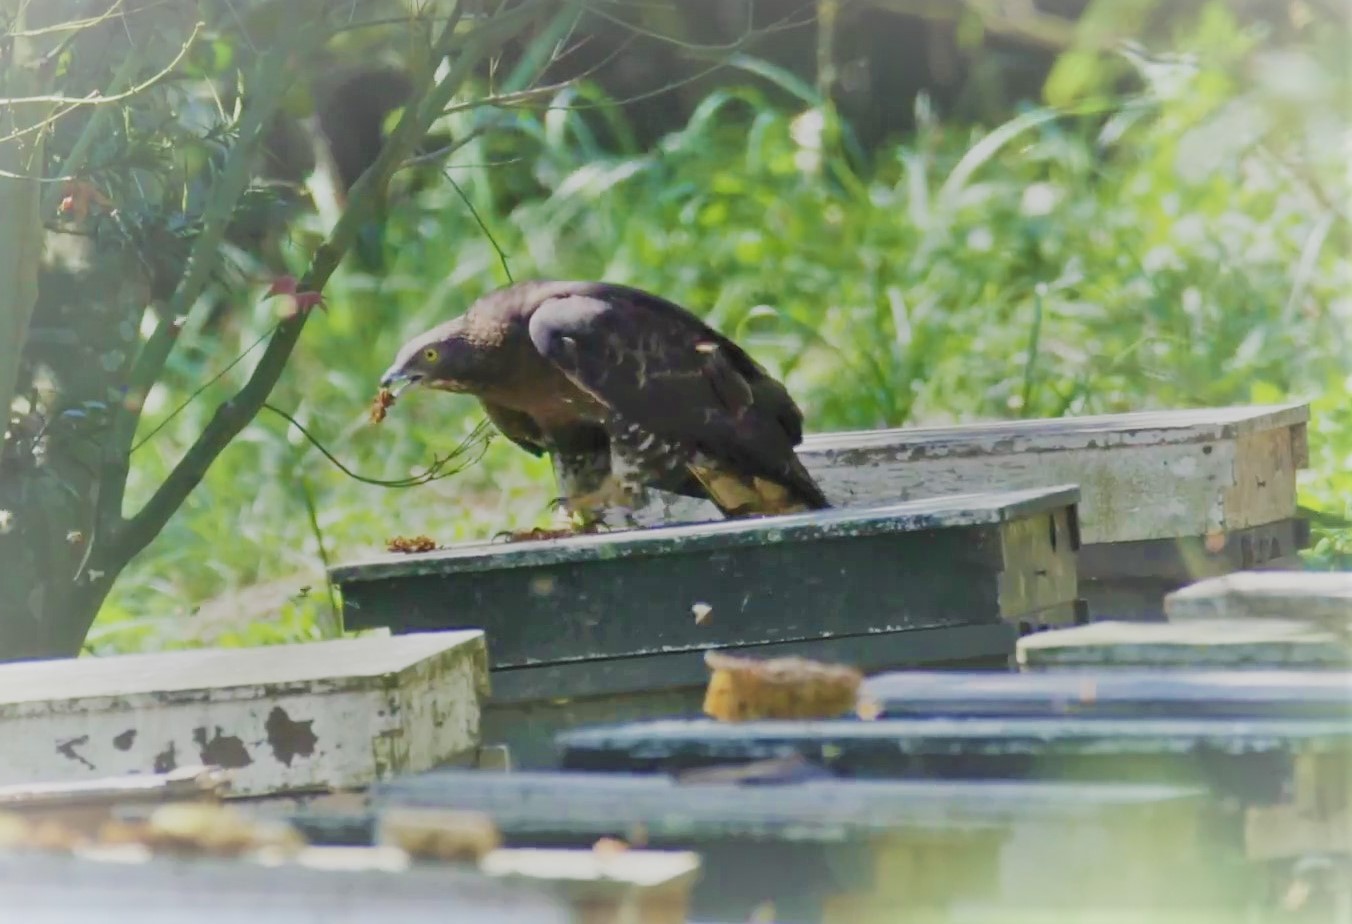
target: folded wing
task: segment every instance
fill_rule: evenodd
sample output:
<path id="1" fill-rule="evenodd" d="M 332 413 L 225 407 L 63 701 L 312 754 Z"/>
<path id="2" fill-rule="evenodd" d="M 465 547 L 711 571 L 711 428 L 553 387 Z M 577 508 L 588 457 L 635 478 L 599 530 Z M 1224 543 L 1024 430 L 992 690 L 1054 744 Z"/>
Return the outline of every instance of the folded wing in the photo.
<path id="1" fill-rule="evenodd" d="M 784 388 L 734 343 L 676 305 L 635 290 L 614 286 L 595 293 L 545 299 L 532 313 L 528 326 L 534 348 L 611 412 L 610 431 L 641 459 L 645 452 L 658 453 L 667 462 L 678 457 L 699 480 L 722 510 L 732 515 L 821 508 L 830 506 L 793 451 L 802 438 L 802 415 Z"/>

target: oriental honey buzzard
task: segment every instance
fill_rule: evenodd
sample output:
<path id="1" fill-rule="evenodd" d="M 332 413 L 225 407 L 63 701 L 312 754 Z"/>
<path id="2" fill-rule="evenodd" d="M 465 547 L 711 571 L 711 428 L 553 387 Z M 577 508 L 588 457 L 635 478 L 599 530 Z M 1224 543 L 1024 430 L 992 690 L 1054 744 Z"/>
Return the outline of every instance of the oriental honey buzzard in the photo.
<path id="1" fill-rule="evenodd" d="M 381 379 L 381 388 L 416 386 L 474 395 L 502 434 L 534 455 L 549 453 L 562 496 L 558 500 L 588 528 L 619 515 L 630 523 L 647 487 L 712 501 L 727 518 L 827 508 L 830 504 L 793 451 L 802 440 L 802 414 L 783 386 L 736 344 L 675 303 L 635 288 L 598 281 L 534 281 L 513 284 L 478 299 L 465 313 L 407 341 Z"/>

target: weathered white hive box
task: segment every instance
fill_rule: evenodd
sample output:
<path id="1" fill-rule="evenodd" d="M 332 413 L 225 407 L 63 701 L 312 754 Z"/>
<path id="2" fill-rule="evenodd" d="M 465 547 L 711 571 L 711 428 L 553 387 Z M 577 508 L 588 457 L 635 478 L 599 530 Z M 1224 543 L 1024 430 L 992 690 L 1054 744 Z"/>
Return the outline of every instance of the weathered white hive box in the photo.
<path id="1" fill-rule="evenodd" d="M 1296 515 L 1296 471 L 1309 465 L 1306 438 L 1309 405 L 1296 403 L 989 422 L 938 428 L 903 428 L 809 434 L 798 453 L 834 505 L 860 507 L 938 495 L 1078 483 L 1082 494 L 1078 514 L 1085 545 L 1203 535 L 1269 523 Z M 650 521 L 719 519 L 717 511 L 707 502 L 665 495 L 643 511 Z"/>
<path id="2" fill-rule="evenodd" d="M 1299 620 L 1255 618 L 1201 618 L 1180 622 L 1133 622 L 1109 620 L 1065 629 L 1054 629 L 1023 636 L 1016 644 L 1016 662 L 1020 670 L 1103 668 L 1209 669 L 1352 669 L 1352 646 L 1339 636 Z"/>
<path id="3" fill-rule="evenodd" d="M 1282 619 L 1302 622 L 1352 641 L 1352 572 L 1274 571 L 1245 571 L 1200 581 L 1169 594 L 1164 601 L 1166 617 L 1175 622 L 1220 618 L 1248 619 Z"/>
<path id="4" fill-rule="evenodd" d="M 1297 516 L 1296 476 L 1307 464 L 1307 404 L 1293 403 L 990 422 L 938 428 L 904 428 L 807 435 L 798 453 L 831 502 L 843 507 L 864 507 L 949 494 L 1073 484 L 1080 486 L 1078 572 L 1092 618 L 1163 619 L 1162 598 L 1169 591 L 1201 578 L 1288 561 L 1308 542 L 1308 524 Z M 639 517 L 647 524 L 719 519 L 710 503 L 657 493 Z"/>
<path id="5" fill-rule="evenodd" d="M 359 924 L 385 920 L 408 924 L 571 924 L 589 920 L 561 886 L 539 878 L 505 881 L 472 868 L 450 868 L 442 864 L 416 864 L 397 849 L 309 848 L 282 862 L 249 858 L 155 856 L 134 848 L 92 849 L 73 855 L 48 851 L 0 852 L 0 893 L 6 910 L 23 909 L 2 919 L 35 924 L 130 921 L 140 924 L 174 924 L 189 920 L 197 924 Z"/>
<path id="6" fill-rule="evenodd" d="M 243 649 L 208 649 L 137 655 L 0 664 L 0 785 L 87 779 L 130 773 L 162 773 L 184 765 L 203 764 L 228 770 L 232 795 L 265 795 L 363 786 L 397 772 L 418 771 L 471 758 L 478 744 L 481 702 L 488 693 L 486 644 L 481 630 L 351 639 Z"/>

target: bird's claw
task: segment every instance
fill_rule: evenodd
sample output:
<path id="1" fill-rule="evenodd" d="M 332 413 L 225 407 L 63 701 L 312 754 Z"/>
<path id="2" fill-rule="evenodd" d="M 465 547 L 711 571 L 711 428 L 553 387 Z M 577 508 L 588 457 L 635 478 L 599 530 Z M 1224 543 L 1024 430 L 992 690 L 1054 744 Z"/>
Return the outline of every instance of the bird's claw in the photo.
<path id="1" fill-rule="evenodd" d="M 560 529 L 548 529 L 540 527 L 535 527 L 528 530 L 503 530 L 494 534 L 491 541 L 497 541 L 503 539 L 508 542 L 530 541 L 550 539 L 565 538 L 576 534 L 576 530 L 566 528 Z"/>

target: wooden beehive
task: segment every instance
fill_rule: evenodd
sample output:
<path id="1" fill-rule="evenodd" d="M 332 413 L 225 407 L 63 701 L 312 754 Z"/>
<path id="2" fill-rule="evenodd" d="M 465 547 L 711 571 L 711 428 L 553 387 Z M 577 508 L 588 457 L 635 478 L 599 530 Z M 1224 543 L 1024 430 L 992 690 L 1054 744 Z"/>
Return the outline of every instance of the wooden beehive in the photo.
<path id="1" fill-rule="evenodd" d="M 1346 669 L 1352 666 L 1352 646 L 1347 639 L 1299 620 L 1260 618 L 1202 618 L 1168 623 L 1146 623 L 1108 620 L 1082 626 L 1051 630 L 1018 640 L 1016 660 L 1022 670 L 1058 670 L 1078 668 L 1129 668 L 1184 669 L 1207 667 L 1221 669 L 1316 668 Z"/>
<path id="2" fill-rule="evenodd" d="M 168 922 L 188 917 L 202 924 L 308 924 L 362 924 L 375 920 L 396 920 L 404 924 L 441 924 L 451 919 L 460 924 L 576 924 L 584 918 L 565 894 L 548 882 L 505 882 L 477 871 L 413 865 L 398 850 L 314 848 L 284 862 L 214 858 L 145 857 L 125 849 L 81 854 L 0 853 L 0 891 L 10 909 L 22 909 L 23 921 L 115 921 Z"/>
<path id="3" fill-rule="evenodd" d="M 664 849 L 694 850 L 704 857 L 704 873 L 691 898 L 692 920 L 743 921 L 764 917 L 785 924 L 879 924 L 899 920 L 1000 920 L 1000 914 L 1105 910 L 1166 913 L 1240 907 L 1247 892 L 1219 874 L 1223 864 L 1207 839 L 1208 799 L 1199 791 L 1172 786 L 920 781 L 769 780 L 760 785 L 613 773 L 483 773 L 447 771 L 396 779 L 372 789 L 374 809 L 471 809 L 491 816 L 509 845 L 586 845 L 607 838 Z M 323 818 L 311 818 L 312 830 L 323 831 Z"/>
<path id="4" fill-rule="evenodd" d="M 1292 620 L 1352 642 L 1352 573 L 1271 570 L 1238 572 L 1197 582 L 1169 594 L 1164 601 L 1165 614 L 1171 622 L 1185 623 L 1196 620 L 1228 619 L 1241 620 Z"/>
<path id="5" fill-rule="evenodd" d="M 182 765 L 203 764 L 227 770 L 233 795 L 258 795 L 361 786 L 391 773 L 419 770 L 451 761 L 473 759 L 478 745 L 481 702 L 488 689 L 484 634 L 473 630 L 380 638 L 376 637 L 243 649 L 212 649 L 4 664 L 0 670 L 0 784 L 78 780 L 132 773 L 166 772 Z"/>
<path id="6" fill-rule="evenodd" d="M 834 775 L 858 779 L 1000 780 L 1125 782 L 1204 787 L 1219 803 L 1231 853 L 1254 861 L 1328 851 L 1352 862 L 1352 710 L 1336 688 L 1348 676 L 1340 671 L 1324 683 L 1317 703 L 1304 702 L 1295 694 L 1250 707 L 1253 715 L 1206 714 L 1197 702 L 1173 715 L 1032 714 L 1015 716 L 952 714 L 866 720 L 777 721 L 731 724 L 696 720 L 671 720 L 584 729 L 560 735 L 561 767 L 592 773 L 676 774 L 794 757 Z M 1094 676 L 1081 671 L 1081 681 L 1092 684 Z M 1281 832 L 1268 843 L 1263 831 Z"/>
<path id="7" fill-rule="evenodd" d="M 1055 487 L 935 498 L 861 510 L 851 509 L 505 544 L 469 544 L 438 552 L 384 556 L 331 569 L 332 580 L 342 588 L 347 627 L 389 626 L 395 632 L 474 626 L 487 632 L 492 662 L 493 695 L 485 714 L 485 743 L 508 743 L 516 766 L 549 766 L 553 759 L 553 732 L 578 724 L 675 714 L 698 714 L 708 673 L 702 654 L 709 649 L 727 649 L 764 657 L 796 655 L 873 670 L 906 665 L 962 662 L 1006 666 L 1020 628 L 1072 624 L 1078 617 L 1075 488 Z"/>
<path id="8" fill-rule="evenodd" d="M 1173 410 L 808 435 L 798 454 L 834 504 L 862 507 L 964 491 L 1036 487 L 1048 484 L 1078 484 L 1081 494 L 1079 510 L 1082 539 L 1079 573 L 1091 618 L 1162 619 L 1162 595 L 1194 580 L 1238 570 L 1292 562 L 1309 537 L 1308 524 L 1297 515 L 1295 474 L 1309 463 L 1306 442 L 1307 404 L 1292 404 Z M 656 495 L 643 514 L 644 522 L 665 523 L 718 519 L 712 505 L 672 495 Z"/>
<path id="9" fill-rule="evenodd" d="M 870 716 L 881 718 L 965 717 L 970 718 L 1056 718 L 1287 719 L 1352 719 L 1352 679 L 1340 671 L 1271 669 L 1248 671 L 1205 669 L 1156 670 L 1147 668 L 1087 669 L 1028 672 L 952 671 L 901 671 L 878 674 L 865 679 L 858 697 Z"/>

